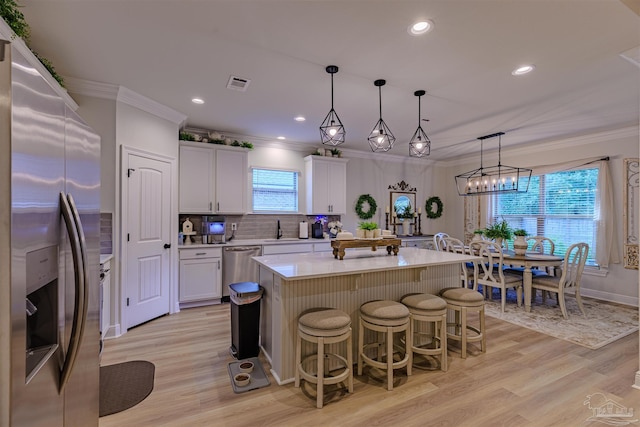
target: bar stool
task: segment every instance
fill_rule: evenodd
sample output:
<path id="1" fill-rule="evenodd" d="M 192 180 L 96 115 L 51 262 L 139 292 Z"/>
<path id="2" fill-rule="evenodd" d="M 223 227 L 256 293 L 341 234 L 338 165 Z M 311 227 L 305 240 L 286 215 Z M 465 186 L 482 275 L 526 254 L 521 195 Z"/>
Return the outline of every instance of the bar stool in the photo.
<path id="1" fill-rule="evenodd" d="M 412 344 L 411 349 L 414 354 L 419 354 L 427 356 L 440 356 L 440 367 L 442 371 L 447 371 L 448 367 L 447 360 L 447 321 L 446 317 L 447 313 L 447 302 L 443 299 L 437 296 L 430 294 L 410 294 L 405 296 L 401 299 L 401 303 L 409 309 L 411 319 L 410 321 L 409 332 L 412 338 Z M 435 345 L 435 348 L 426 348 L 417 344 L 420 340 L 417 339 L 420 335 L 432 335 L 432 341 Z M 433 325 L 432 333 L 419 331 L 420 322 L 427 322 Z"/>
<path id="2" fill-rule="evenodd" d="M 439 293 L 440 297 L 446 301 L 447 305 L 447 309 L 454 311 L 455 315 L 455 322 L 447 326 L 454 326 L 454 333 L 447 333 L 447 339 L 452 340 L 460 341 L 462 346 L 461 353 L 462 358 L 467 358 L 467 342 L 480 342 L 481 348 L 481 352 L 486 352 L 485 316 L 484 302 L 484 298 L 482 294 L 472 289 L 462 288 L 444 288 Z M 474 311 L 478 313 L 479 317 L 479 328 L 468 324 L 468 311 Z M 473 335 L 469 336 L 470 331 Z"/>
<path id="3" fill-rule="evenodd" d="M 314 309 L 302 314 L 298 320 L 298 330 L 296 346 L 296 359 L 295 388 L 300 387 L 300 378 L 316 385 L 317 395 L 316 404 L 317 408 L 323 408 L 323 399 L 324 385 L 336 384 L 347 380 L 348 392 L 353 393 L 353 358 L 351 320 L 348 314 L 336 309 Z M 324 367 L 326 358 L 336 358 L 344 364 L 344 371 L 335 376 L 327 376 Z M 324 345 L 338 343 L 346 340 L 347 352 L 346 359 L 340 355 L 333 353 L 325 353 Z M 302 339 L 308 342 L 317 343 L 317 353 L 309 355 L 302 360 Z M 317 371 L 315 375 L 306 371 L 303 366 L 305 362 L 317 358 Z"/>
<path id="4" fill-rule="evenodd" d="M 387 388 L 390 392 L 393 388 L 393 370 L 407 366 L 407 375 L 411 375 L 412 354 L 411 349 L 411 336 L 409 332 L 410 316 L 409 309 L 402 304 L 394 301 L 382 300 L 384 301 L 373 301 L 362 304 L 360 308 L 358 344 L 358 375 L 362 375 L 363 362 L 372 366 L 387 371 Z M 384 361 L 382 350 L 383 342 L 377 342 L 364 344 L 364 336 L 365 328 L 369 330 L 384 333 L 384 342 L 386 346 L 386 361 Z M 405 336 L 404 349 L 400 346 L 394 346 L 393 333 L 404 332 Z M 366 348 L 377 346 L 377 361 L 365 355 Z M 394 347 L 404 353 L 404 357 L 399 361 L 393 362 Z"/>

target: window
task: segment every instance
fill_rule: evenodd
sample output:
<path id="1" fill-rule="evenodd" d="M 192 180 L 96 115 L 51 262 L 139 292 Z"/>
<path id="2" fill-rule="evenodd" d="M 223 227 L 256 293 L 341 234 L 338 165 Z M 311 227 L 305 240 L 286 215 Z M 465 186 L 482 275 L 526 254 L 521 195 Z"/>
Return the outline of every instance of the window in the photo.
<path id="1" fill-rule="evenodd" d="M 570 245 L 577 242 L 586 242 L 589 246 L 588 265 L 595 265 L 596 243 L 596 222 L 598 215 L 596 208 L 596 192 L 599 168 L 590 168 L 545 174 L 531 177 L 528 193 L 506 193 L 494 195 L 492 217 L 497 218 L 504 218 L 513 229 L 521 228 L 526 230 L 529 235 L 540 235 L 554 240 L 556 254 L 564 254 Z"/>
<path id="2" fill-rule="evenodd" d="M 298 212 L 298 172 L 292 171 L 261 169 L 254 168 L 252 172 L 253 204 L 253 212 Z"/>

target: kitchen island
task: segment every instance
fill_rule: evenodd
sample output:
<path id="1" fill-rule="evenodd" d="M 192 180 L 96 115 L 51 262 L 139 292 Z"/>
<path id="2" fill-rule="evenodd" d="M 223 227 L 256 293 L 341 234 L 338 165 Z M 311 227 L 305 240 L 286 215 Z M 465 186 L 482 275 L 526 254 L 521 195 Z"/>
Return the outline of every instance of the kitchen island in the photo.
<path id="1" fill-rule="evenodd" d="M 270 361 L 274 378 L 280 385 L 293 381 L 295 369 L 295 340 L 298 315 L 309 308 L 326 307 L 337 308 L 349 314 L 352 320 L 353 342 L 357 343 L 358 309 L 362 303 L 373 300 L 388 299 L 398 301 L 405 294 L 418 292 L 435 294 L 442 288 L 460 286 L 460 263 L 479 259 L 478 257 L 414 248 L 402 248 L 397 256 L 389 255 L 384 251 L 355 250 L 344 261 L 336 260 L 331 253 L 309 253 L 261 256 L 252 258 L 260 264 L 260 284 L 265 290 L 262 302 L 260 336 L 262 349 Z M 310 349 L 303 347 L 303 353 Z"/>

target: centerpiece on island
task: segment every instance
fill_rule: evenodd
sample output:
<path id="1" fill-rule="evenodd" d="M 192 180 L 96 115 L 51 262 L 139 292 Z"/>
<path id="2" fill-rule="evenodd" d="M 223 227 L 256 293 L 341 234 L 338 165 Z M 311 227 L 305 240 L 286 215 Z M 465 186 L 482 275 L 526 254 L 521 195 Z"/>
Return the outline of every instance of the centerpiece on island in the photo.
<path id="1" fill-rule="evenodd" d="M 331 238 L 335 238 L 338 234 L 338 233 L 342 231 L 343 224 L 339 221 L 332 221 L 327 224 L 327 225 L 329 232 Z"/>
<path id="2" fill-rule="evenodd" d="M 356 232 L 358 238 L 375 238 L 380 237 L 380 230 L 376 222 L 359 222 L 358 228 Z"/>

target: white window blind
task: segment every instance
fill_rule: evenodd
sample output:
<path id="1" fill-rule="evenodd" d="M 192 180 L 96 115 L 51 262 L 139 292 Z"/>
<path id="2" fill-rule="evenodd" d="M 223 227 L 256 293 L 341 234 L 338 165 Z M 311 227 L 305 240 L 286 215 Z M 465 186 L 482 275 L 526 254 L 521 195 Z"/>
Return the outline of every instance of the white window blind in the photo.
<path id="1" fill-rule="evenodd" d="M 585 241 L 589 246 L 588 264 L 595 265 L 596 243 L 596 221 L 598 214 L 596 210 L 596 192 L 599 168 L 590 168 L 550 173 L 531 177 L 528 193 L 507 193 L 494 195 L 492 216 L 497 219 L 504 218 L 513 229 L 524 228 L 530 236 L 538 235 L 550 238 L 555 244 L 555 254 L 563 255 L 571 244 Z"/>
<path id="2" fill-rule="evenodd" d="M 253 212 L 298 212 L 298 173 L 294 171 L 286 171 L 254 168 L 252 173 L 253 179 Z"/>

